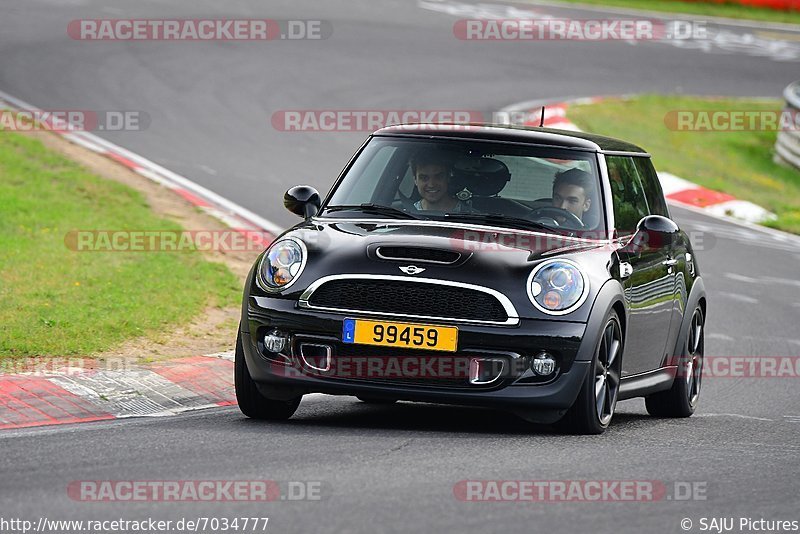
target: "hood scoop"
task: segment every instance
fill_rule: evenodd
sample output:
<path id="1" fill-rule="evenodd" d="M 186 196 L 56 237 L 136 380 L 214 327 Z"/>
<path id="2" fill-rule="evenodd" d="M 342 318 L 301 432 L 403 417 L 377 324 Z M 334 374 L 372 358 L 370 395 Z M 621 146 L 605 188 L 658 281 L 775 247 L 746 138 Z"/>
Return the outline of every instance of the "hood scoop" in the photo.
<path id="1" fill-rule="evenodd" d="M 375 247 L 374 252 L 376 257 L 383 260 L 419 263 L 427 263 L 445 265 L 453 265 L 460 261 L 464 255 L 456 251 L 433 248 L 414 246 L 382 245 Z"/>

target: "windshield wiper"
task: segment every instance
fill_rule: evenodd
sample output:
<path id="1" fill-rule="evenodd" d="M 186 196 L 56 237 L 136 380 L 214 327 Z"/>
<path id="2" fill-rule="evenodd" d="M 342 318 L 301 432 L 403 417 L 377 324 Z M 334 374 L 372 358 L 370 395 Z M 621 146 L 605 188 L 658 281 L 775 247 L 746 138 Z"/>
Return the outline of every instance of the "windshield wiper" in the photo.
<path id="1" fill-rule="evenodd" d="M 443 216 L 448 219 L 499 224 L 513 227 L 519 229 L 525 229 L 530 230 L 532 229 L 550 231 L 563 235 L 572 232 L 566 232 L 562 229 L 553 227 L 534 221 L 522 218 L 508 216 L 501 214 L 492 213 L 488 214 L 462 213 L 447 213 Z"/>
<path id="2" fill-rule="evenodd" d="M 371 203 L 361 203 L 363 204 L 345 205 L 339 205 L 327 206 L 325 209 L 326 212 L 331 211 L 342 211 L 346 210 L 361 211 L 367 213 L 372 213 L 382 215 L 388 215 L 395 218 L 414 219 L 418 219 L 418 217 L 399 209 L 383 205 Z"/>

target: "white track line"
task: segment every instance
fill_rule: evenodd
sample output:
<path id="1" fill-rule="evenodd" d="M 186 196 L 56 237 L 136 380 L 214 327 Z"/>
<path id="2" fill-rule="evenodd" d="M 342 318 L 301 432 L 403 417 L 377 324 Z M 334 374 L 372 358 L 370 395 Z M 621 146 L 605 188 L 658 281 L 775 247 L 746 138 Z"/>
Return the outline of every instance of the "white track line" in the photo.
<path id="1" fill-rule="evenodd" d="M 62 134 L 68 140 L 98 153 L 110 153 L 122 156 L 142 168 L 143 172 L 136 170 L 140 174 L 150 179 L 168 186 L 179 187 L 191 192 L 220 209 L 231 213 L 252 224 L 277 236 L 282 233 L 284 229 L 278 225 L 258 215 L 228 199 L 138 154 L 126 149 L 88 132 L 79 131 Z M 19 109 L 34 112 L 42 110 L 1 90 L 0 99 Z M 229 221 L 222 221 L 229 225 Z"/>

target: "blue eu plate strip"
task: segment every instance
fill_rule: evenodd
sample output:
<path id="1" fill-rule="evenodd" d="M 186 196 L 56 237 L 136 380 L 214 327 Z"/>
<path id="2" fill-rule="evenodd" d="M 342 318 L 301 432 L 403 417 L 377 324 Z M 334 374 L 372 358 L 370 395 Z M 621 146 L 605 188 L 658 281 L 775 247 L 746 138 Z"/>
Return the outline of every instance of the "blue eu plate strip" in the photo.
<path id="1" fill-rule="evenodd" d="M 345 319 L 343 322 L 343 330 L 342 339 L 344 343 L 354 343 L 355 327 L 355 319 Z"/>

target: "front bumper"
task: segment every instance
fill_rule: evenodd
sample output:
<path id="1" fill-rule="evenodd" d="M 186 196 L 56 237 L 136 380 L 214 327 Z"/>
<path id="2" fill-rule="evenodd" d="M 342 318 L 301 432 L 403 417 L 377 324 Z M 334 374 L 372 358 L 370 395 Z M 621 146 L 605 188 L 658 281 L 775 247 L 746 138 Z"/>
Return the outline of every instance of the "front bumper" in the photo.
<path id="1" fill-rule="evenodd" d="M 286 398 L 313 392 L 487 407 L 515 412 L 530 420 L 548 423 L 559 419 L 575 401 L 591 362 L 582 358 L 580 348 L 585 341 L 586 324 L 555 320 L 522 319 L 516 326 L 491 326 L 442 321 L 435 324 L 459 327 L 457 353 L 442 353 L 419 350 L 402 350 L 341 343 L 344 318 L 375 318 L 365 314 L 346 314 L 298 308 L 296 302 L 288 299 L 250 296 L 246 299 L 242 324 L 243 348 L 249 372 L 265 397 Z M 473 385 L 468 379 L 470 361 L 477 359 L 488 359 L 501 362 L 503 370 L 497 378 L 487 383 Z M 545 350 L 556 357 L 558 369 L 551 377 L 538 377 L 530 369 L 531 358 Z M 286 334 L 291 341 L 281 356 L 268 352 L 263 343 L 264 334 L 277 331 Z M 321 368 L 305 351 L 308 346 L 325 347 L 333 364 L 330 372 L 309 367 L 309 361 Z M 376 361 L 396 360 L 391 374 L 386 367 L 370 367 Z M 434 361 L 447 365 L 427 366 L 419 363 Z"/>

